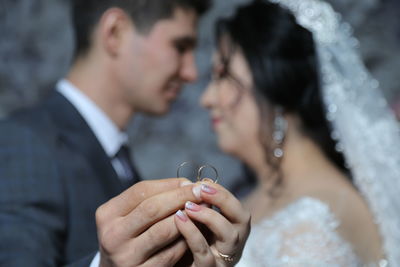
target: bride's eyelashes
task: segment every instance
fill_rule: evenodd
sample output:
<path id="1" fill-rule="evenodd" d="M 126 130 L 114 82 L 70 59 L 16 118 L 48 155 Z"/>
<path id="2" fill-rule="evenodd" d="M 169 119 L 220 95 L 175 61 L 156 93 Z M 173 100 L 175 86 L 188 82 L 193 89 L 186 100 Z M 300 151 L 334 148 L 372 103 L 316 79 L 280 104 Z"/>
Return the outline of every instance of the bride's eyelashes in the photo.
<path id="1" fill-rule="evenodd" d="M 221 80 L 228 77 L 228 72 L 226 68 L 222 67 L 214 67 L 213 71 L 212 72 L 212 80 L 217 81 Z"/>

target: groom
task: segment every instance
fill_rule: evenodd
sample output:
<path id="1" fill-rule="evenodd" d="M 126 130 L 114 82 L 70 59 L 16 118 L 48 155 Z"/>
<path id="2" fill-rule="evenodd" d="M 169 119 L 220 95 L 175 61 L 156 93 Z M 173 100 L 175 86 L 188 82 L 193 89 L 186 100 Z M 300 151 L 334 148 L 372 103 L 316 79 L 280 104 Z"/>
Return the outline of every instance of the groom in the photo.
<path id="1" fill-rule="evenodd" d="M 65 78 L 58 83 L 54 91 L 37 107 L 16 113 L 0 124 L 0 264 L 6 266 L 59 266 L 63 265 L 80 266 L 120 266 L 133 265 L 162 266 L 175 264 L 186 250 L 186 243 L 178 238 L 178 233 L 173 221 L 168 215 L 182 207 L 186 200 L 196 201 L 191 189 L 180 179 L 141 182 L 131 186 L 141 179 L 132 164 L 127 149 L 127 138 L 124 131 L 133 115 L 141 112 L 154 115 L 165 115 L 185 83 L 195 81 L 197 74 L 194 59 L 194 48 L 196 44 L 196 29 L 199 16 L 205 12 L 209 4 L 207 0 L 105 0 L 89 1 L 75 0 L 73 4 L 73 22 L 75 30 L 76 50 L 72 66 Z"/>

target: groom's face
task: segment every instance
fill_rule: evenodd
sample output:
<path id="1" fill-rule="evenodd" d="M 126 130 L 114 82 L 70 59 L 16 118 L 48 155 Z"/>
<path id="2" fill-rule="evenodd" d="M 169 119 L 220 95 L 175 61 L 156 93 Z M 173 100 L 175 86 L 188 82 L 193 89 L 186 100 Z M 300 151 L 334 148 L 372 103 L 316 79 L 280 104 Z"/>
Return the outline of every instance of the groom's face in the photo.
<path id="1" fill-rule="evenodd" d="M 120 71 L 120 82 L 125 91 L 126 99 L 136 112 L 143 112 L 154 115 L 160 115 L 166 113 L 169 109 L 171 104 L 178 96 L 184 84 L 196 80 L 197 76 L 197 70 L 195 64 L 194 50 L 196 43 L 196 38 L 197 16 L 194 11 L 180 8 L 177 8 L 171 18 L 161 20 L 156 23 L 148 33 L 141 33 L 132 29 L 131 33 L 128 37 L 124 50 L 124 54 Z"/>

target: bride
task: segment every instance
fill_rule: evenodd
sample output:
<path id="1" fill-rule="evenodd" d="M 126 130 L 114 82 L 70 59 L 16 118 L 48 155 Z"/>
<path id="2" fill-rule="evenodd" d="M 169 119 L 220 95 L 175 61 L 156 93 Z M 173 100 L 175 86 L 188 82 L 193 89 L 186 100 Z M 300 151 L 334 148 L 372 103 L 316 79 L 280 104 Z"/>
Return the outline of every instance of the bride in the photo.
<path id="1" fill-rule="evenodd" d="M 269 2 L 255 1 L 240 8 L 232 18 L 220 21 L 217 28 L 218 48 L 215 57 L 213 81 L 202 96 L 201 104 L 209 110 L 220 148 L 243 161 L 254 173 L 258 180 L 258 186 L 245 203 L 252 214 L 252 231 L 239 266 L 387 266 L 400 266 L 400 201 L 397 196 L 400 188 L 399 133 L 393 116 L 388 113 L 386 105 L 378 90 L 378 83 L 371 79 L 355 51 L 356 41 L 351 35 L 349 25 L 341 23 L 339 17 L 328 4 L 315 0 L 273 0 Z"/>

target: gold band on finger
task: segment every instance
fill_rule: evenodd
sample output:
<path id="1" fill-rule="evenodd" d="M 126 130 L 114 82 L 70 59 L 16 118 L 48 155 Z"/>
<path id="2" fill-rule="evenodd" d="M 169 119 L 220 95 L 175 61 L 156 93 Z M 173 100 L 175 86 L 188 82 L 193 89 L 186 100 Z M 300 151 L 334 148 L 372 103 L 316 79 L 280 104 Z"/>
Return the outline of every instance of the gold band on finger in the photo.
<path id="1" fill-rule="evenodd" d="M 232 263 L 233 261 L 234 263 L 235 258 L 235 254 L 231 255 L 223 254 L 219 252 L 218 251 L 219 256 L 226 262 Z"/>
<path id="2" fill-rule="evenodd" d="M 213 166 L 209 164 L 206 164 L 199 167 L 197 177 L 197 181 L 202 181 L 201 176 L 203 169 L 207 168 L 207 167 L 212 169 L 215 173 L 216 177 L 215 176 L 215 180 L 213 180 L 209 178 L 205 178 L 205 179 L 210 180 L 215 183 L 219 183 L 218 182 L 219 177 L 217 169 Z"/>

